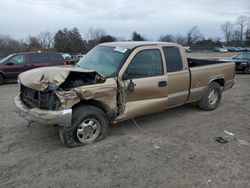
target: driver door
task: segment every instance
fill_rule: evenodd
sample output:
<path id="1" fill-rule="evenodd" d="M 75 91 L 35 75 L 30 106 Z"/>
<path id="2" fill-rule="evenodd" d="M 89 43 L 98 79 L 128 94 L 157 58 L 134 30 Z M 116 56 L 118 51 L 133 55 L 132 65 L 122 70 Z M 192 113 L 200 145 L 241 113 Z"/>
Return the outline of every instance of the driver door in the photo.
<path id="1" fill-rule="evenodd" d="M 126 94 L 125 110 L 122 116 L 123 120 L 138 116 L 152 113 L 160 111 L 163 111 L 166 106 L 168 97 L 167 81 L 168 81 L 167 75 L 165 73 L 166 71 L 164 59 L 162 55 L 163 54 L 162 49 L 155 46 L 151 47 L 142 47 L 135 49 L 125 63 L 119 74 L 119 79 L 123 81 L 128 88 Z"/>
<path id="2" fill-rule="evenodd" d="M 11 79 L 17 78 L 19 76 L 17 75 L 25 71 L 26 71 L 26 56 L 21 54 L 20 55 L 16 55 L 12 57 L 6 62 L 4 70 L 6 77 L 6 78 Z"/>

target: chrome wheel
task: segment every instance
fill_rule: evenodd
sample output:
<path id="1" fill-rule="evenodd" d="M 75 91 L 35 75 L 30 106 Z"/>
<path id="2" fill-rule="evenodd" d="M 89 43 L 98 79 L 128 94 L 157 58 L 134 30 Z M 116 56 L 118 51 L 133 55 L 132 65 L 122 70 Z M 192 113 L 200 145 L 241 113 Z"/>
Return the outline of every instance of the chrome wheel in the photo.
<path id="1" fill-rule="evenodd" d="M 218 99 L 218 91 L 214 89 L 214 90 L 211 91 L 208 96 L 208 100 L 211 105 L 215 105 Z"/>
<path id="2" fill-rule="evenodd" d="M 78 140 L 82 143 L 90 143 L 94 141 L 99 135 L 101 130 L 101 127 L 98 121 L 97 120 L 93 118 L 89 118 L 89 119 L 84 120 L 78 127 L 76 132 Z"/>

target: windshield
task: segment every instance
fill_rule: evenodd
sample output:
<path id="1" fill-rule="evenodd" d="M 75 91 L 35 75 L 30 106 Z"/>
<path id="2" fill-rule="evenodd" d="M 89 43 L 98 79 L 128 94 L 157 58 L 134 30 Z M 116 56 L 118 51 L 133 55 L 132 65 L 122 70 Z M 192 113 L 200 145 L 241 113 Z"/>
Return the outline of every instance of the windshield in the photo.
<path id="1" fill-rule="evenodd" d="M 250 53 L 240 53 L 239 55 L 235 56 L 235 59 L 243 59 L 250 60 Z"/>
<path id="2" fill-rule="evenodd" d="M 0 60 L 0 63 L 2 63 L 6 61 L 8 59 L 14 55 L 10 55 Z"/>
<path id="3" fill-rule="evenodd" d="M 97 46 L 85 55 L 76 65 L 76 66 L 87 69 L 94 70 L 100 74 L 106 77 L 112 77 L 117 76 L 118 72 L 122 65 L 125 61 L 128 56 L 130 50 L 116 47 L 98 46 Z"/>

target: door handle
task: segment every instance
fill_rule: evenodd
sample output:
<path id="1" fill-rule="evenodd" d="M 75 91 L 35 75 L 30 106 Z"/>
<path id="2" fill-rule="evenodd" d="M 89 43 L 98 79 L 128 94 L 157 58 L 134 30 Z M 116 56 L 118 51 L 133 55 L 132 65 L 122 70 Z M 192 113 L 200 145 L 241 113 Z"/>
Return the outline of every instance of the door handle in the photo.
<path id="1" fill-rule="evenodd" d="M 158 82 L 158 87 L 166 87 L 167 85 L 167 81 L 162 81 Z"/>

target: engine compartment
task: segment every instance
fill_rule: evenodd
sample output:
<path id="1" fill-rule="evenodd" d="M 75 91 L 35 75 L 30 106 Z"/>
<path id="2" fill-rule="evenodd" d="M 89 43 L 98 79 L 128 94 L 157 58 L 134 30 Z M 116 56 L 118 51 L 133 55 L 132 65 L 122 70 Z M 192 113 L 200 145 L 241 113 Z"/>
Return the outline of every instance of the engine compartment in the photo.
<path id="1" fill-rule="evenodd" d="M 96 84 L 100 83 L 104 83 L 105 81 L 105 79 L 99 76 L 94 72 L 92 73 L 88 73 L 74 72 L 70 72 L 68 76 L 64 82 L 60 85 L 59 90 L 63 90 L 68 91 L 74 88 L 86 85 Z"/>

